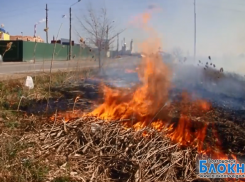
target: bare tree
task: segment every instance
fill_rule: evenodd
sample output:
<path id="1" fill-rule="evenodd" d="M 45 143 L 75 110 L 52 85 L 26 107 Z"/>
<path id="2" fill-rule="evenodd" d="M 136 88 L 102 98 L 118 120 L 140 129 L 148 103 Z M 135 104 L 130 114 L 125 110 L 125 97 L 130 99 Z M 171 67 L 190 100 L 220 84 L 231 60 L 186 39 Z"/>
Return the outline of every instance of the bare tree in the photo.
<path id="1" fill-rule="evenodd" d="M 115 40 L 116 37 L 126 29 L 124 29 L 116 32 L 115 30 L 115 26 L 114 21 L 110 20 L 108 17 L 107 11 L 105 8 L 101 8 L 101 10 L 99 13 L 95 13 L 94 9 L 90 5 L 88 9 L 87 15 L 84 15 L 82 20 L 78 18 L 78 20 L 82 28 L 87 34 L 88 37 L 86 38 L 89 42 L 89 46 L 97 48 L 97 51 L 99 63 L 99 67 L 101 70 L 102 64 L 102 59 L 101 61 L 103 51 L 106 52 L 110 49 Z M 80 34 L 79 37 L 81 37 Z"/>

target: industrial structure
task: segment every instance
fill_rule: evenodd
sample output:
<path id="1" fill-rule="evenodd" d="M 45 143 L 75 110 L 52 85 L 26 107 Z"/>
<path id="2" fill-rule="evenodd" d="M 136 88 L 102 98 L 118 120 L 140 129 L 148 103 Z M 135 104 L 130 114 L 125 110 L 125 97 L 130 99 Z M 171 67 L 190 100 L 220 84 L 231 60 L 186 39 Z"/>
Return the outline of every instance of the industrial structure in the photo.
<path id="1" fill-rule="evenodd" d="M 70 45 L 69 40 L 69 39 L 62 38 L 59 40 L 55 40 L 54 36 L 52 41 L 51 39 L 51 44 L 56 44 L 54 43 L 58 44 L 65 45 Z M 73 46 L 75 45 L 73 40 L 71 43 L 72 47 Z M 78 43 L 77 45 L 79 45 Z"/>
<path id="2" fill-rule="evenodd" d="M 133 52 L 133 38 L 130 42 L 130 46 L 128 51 L 127 49 L 127 45 L 126 44 L 125 37 L 123 40 L 122 47 L 120 51 L 118 51 L 118 55 L 131 55 Z"/>

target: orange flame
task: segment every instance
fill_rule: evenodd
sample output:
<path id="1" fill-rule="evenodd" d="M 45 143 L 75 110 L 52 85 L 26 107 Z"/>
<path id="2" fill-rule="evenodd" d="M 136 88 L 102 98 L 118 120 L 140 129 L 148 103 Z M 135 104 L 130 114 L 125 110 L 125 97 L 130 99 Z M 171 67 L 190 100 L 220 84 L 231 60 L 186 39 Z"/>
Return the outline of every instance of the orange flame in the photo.
<path id="1" fill-rule="evenodd" d="M 162 63 L 160 56 L 155 56 L 153 57 L 148 57 L 144 58 L 143 62 L 139 71 L 139 77 L 143 84 L 139 87 L 133 92 L 129 90 L 123 89 L 125 90 L 114 89 L 104 86 L 104 99 L 105 99 L 104 103 L 97 108 L 89 114 L 91 115 L 99 117 L 110 120 L 111 119 L 121 119 L 130 118 L 133 116 L 135 116 L 137 120 L 144 122 L 150 120 L 166 102 L 168 99 L 168 92 L 170 85 L 170 72 L 168 68 Z M 154 59 L 154 61 L 151 60 Z"/>
<path id="2" fill-rule="evenodd" d="M 150 125 L 152 127 L 161 132 L 165 128 L 168 132 L 167 136 L 173 141 L 185 146 L 196 146 L 199 153 L 205 153 L 211 155 L 211 157 L 218 159 L 228 159 L 228 156 L 221 151 L 220 145 L 218 137 L 215 133 L 217 139 L 215 149 L 208 146 L 204 147 L 204 142 L 206 135 L 208 124 L 207 122 L 193 122 L 189 116 L 190 111 L 187 104 L 190 100 L 187 94 L 183 94 L 183 101 L 179 121 L 173 124 L 167 125 L 171 121 L 166 121 L 166 113 L 163 111 L 159 112 L 159 110 L 168 101 L 168 93 L 170 86 L 171 71 L 163 62 L 163 61 L 159 55 L 155 54 L 160 46 L 159 38 L 152 38 L 142 44 L 141 47 L 142 52 L 146 53 L 146 56 L 142 58 L 142 62 L 138 70 L 138 76 L 142 83 L 143 84 L 133 91 L 127 90 L 112 89 L 104 86 L 104 103 L 87 115 L 98 117 L 109 120 L 135 118 L 135 119 L 125 124 L 128 127 L 132 127 L 138 130 Z M 192 106 L 199 108 L 199 110 L 203 112 L 211 110 L 211 105 L 207 102 L 203 100 L 199 100 L 192 102 Z M 151 16 L 143 13 L 142 18 L 143 23 L 147 23 Z M 145 30 L 152 31 L 153 29 L 146 27 Z M 147 132 L 142 135 L 147 136 Z M 151 121 L 155 118 L 154 122 Z M 232 157 L 236 160 L 235 156 Z M 158 112 L 157 117 L 155 117 Z"/>
<path id="3" fill-rule="evenodd" d="M 125 73 L 136 73 L 137 71 L 136 70 L 126 69 L 125 68 Z"/>
<path id="4" fill-rule="evenodd" d="M 183 94 L 183 100 L 181 104 L 181 111 L 179 119 L 177 122 L 169 121 L 168 113 L 164 109 L 161 110 L 168 100 L 168 93 L 171 86 L 170 82 L 171 76 L 171 71 L 163 62 L 162 58 L 158 55 L 152 53 L 156 52 L 160 46 L 160 42 L 158 38 L 152 39 L 152 38 L 142 44 L 141 48 L 144 53 L 148 53 L 142 60 L 141 64 L 137 70 L 139 79 L 143 83 L 134 90 L 122 89 L 113 89 L 103 85 L 104 102 L 90 113 L 86 114 L 88 116 L 93 116 L 108 120 L 132 119 L 128 122 L 124 122 L 125 127 L 132 127 L 137 130 L 139 130 L 145 127 L 150 126 L 159 131 L 166 131 L 169 138 L 181 145 L 197 147 L 198 152 L 209 154 L 214 158 L 219 159 L 228 159 L 228 156 L 221 151 L 219 140 L 217 134 L 214 129 L 213 135 L 217 138 L 215 148 L 212 148 L 208 146 L 204 147 L 204 142 L 208 126 L 211 126 L 206 122 L 194 122 L 189 116 L 191 106 L 196 108 L 201 112 L 209 111 L 212 107 L 208 102 L 201 100 L 191 102 L 187 94 Z M 147 23 L 151 17 L 146 14 L 141 17 L 143 18 L 143 23 Z M 73 113 L 78 117 L 81 113 Z M 142 135 L 146 136 L 148 135 L 145 131 Z M 237 158 L 232 155 L 233 160 Z M 69 117 L 73 116 L 72 113 Z"/>

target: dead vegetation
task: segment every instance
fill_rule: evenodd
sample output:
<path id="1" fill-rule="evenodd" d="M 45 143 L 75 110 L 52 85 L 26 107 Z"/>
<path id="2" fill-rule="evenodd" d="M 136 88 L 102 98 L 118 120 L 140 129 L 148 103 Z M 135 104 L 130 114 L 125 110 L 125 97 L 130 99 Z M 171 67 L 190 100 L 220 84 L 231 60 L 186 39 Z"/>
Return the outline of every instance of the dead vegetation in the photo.
<path id="1" fill-rule="evenodd" d="M 82 78 L 86 78 L 93 75 L 97 70 L 85 69 L 80 69 L 80 70 L 64 72 L 60 71 L 56 72 L 52 74 L 52 81 L 53 82 L 49 83 L 49 74 L 43 73 L 33 77 L 34 81 L 34 89 L 29 90 L 25 85 L 25 81 L 26 77 L 22 77 L 18 79 L 12 79 L 4 80 L 0 81 L 0 109 L 3 113 L 9 110 L 14 111 L 19 111 L 19 108 L 32 104 L 34 104 L 29 101 L 35 101 L 36 103 L 41 100 L 47 101 L 48 97 L 56 99 L 62 97 L 62 93 L 55 91 L 51 92 L 49 96 L 48 92 L 49 84 L 53 88 L 57 87 L 61 87 L 65 85 L 70 82 L 75 82 L 82 79 Z"/>
<path id="2" fill-rule="evenodd" d="M 50 170 L 52 175 L 47 177 L 50 181 L 57 176 L 62 175 L 66 170 L 69 165 L 69 172 L 77 181 L 179 181 L 190 181 L 195 178 L 196 161 L 195 159 L 197 156 L 195 150 L 190 148 L 182 149 L 176 144 L 171 143 L 171 141 L 158 132 L 153 130 L 148 131 L 149 137 L 142 137 L 142 132 L 123 128 L 120 123 L 123 121 L 107 122 L 91 117 L 86 117 L 67 123 L 58 122 L 60 123 L 45 124 L 42 128 L 40 132 L 25 138 L 25 142 L 33 143 L 37 143 L 40 147 L 38 151 L 40 156 L 53 156 L 53 161 L 49 162 L 59 161 L 60 165 Z"/>
<path id="3" fill-rule="evenodd" d="M 3 59 L 5 54 L 5 53 L 9 51 L 11 48 L 13 43 L 12 42 L 8 42 L 10 43 L 7 43 L 5 51 L 2 53 Z"/>
<path id="4" fill-rule="evenodd" d="M 136 132 L 131 129 L 124 129 L 121 125 L 122 121 L 118 121 L 106 123 L 103 121 L 92 117 L 79 119 L 69 123 L 64 123 L 60 122 L 39 124 L 29 118 L 21 120 L 23 136 L 18 135 L 18 138 L 5 133 L 1 133 L 1 175 L 2 181 L 42 181 L 56 181 L 67 178 L 74 181 L 190 181 L 195 178 L 196 160 L 197 154 L 194 149 L 188 148 L 182 149 L 158 132 L 153 130 L 148 131 L 149 137 L 142 137 L 142 132 Z M 33 121 L 34 128 L 31 127 Z M 39 129 L 35 127 L 39 126 Z"/>
<path id="5" fill-rule="evenodd" d="M 33 132 L 37 132 L 41 126 L 40 119 L 45 118 L 45 113 L 38 116 L 27 114 L 23 108 L 30 108 L 37 104 L 38 106 L 40 100 L 47 101 L 47 91 L 49 84 L 49 75 L 44 73 L 38 74 L 35 73 L 34 80 L 35 88 L 30 90 L 24 86 L 26 77 L 25 76 L 17 79 L 8 79 L 0 81 L 0 155 L 0 181 L 43 181 L 46 177 L 50 169 L 46 162 L 40 158 L 33 160 L 33 157 L 37 157 L 28 152 L 25 152 L 25 150 L 35 149 L 36 151 L 39 147 L 34 143 L 29 143 L 21 138 L 27 136 Z M 57 72 L 52 74 L 52 79 L 51 86 L 52 88 L 63 85 L 69 82 L 73 82 L 92 75 L 94 73 L 89 69 L 76 69 L 76 71 L 64 72 Z M 63 97 L 63 93 L 56 91 L 52 91 L 49 98 L 55 99 Z M 66 177 L 63 173 L 62 177 L 56 179 L 53 181 L 71 181 L 69 177 Z"/>
<path id="6" fill-rule="evenodd" d="M 46 115 L 28 115 L 21 110 L 26 104 L 29 107 L 35 107 L 29 102 L 45 99 L 49 82 L 49 75 L 36 76 L 35 87 L 33 90 L 28 90 L 23 86 L 25 79 L 3 81 L 0 88 L 1 92 L 0 139 L 0 181 L 31 181 L 51 181 L 55 182 L 76 181 L 168 181 L 194 181 L 203 181 L 197 178 L 196 165 L 197 158 L 200 157 L 194 147 L 182 147 L 175 143 L 170 141 L 163 132 L 158 132 L 151 128 L 148 131 L 148 135 L 144 137 L 141 131 L 136 131 L 132 129 L 127 129 L 122 126 L 123 120 L 107 122 L 98 118 L 90 117 L 82 117 L 76 118 L 68 122 L 64 122 L 64 118 L 58 118 L 55 113 L 55 120 L 51 121 Z M 222 115 L 222 111 L 216 110 L 212 110 L 207 113 L 200 114 L 194 106 L 190 110 L 190 118 L 194 121 L 201 122 L 205 122 L 209 121 L 210 125 L 215 124 L 220 132 L 226 135 L 222 138 L 226 143 L 222 143 L 223 149 L 226 153 L 231 152 L 237 155 L 244 155 L 245 151 L 240 146 L 244 145 L 243 137 L 244 133 L 239 125 L 230 121 L 227 116 Z M 73 72 L 61 72 L 53 73 L 52 80 L 52 87 L 50 96 L 55 99 L 64 96 L 64 91 L 74 90 L 74 85 L 67 86 L 75 80 L 81 81 L 81 77 L 85 78 L 94 73 L 89 70 L 83 70 L 80 74 Z M 175 103 L 171 105 L 168 111 L 171 117 L 179 119 L 178 111 L 182 108 Z M 75 109 L 88 104 L 84 95 L 77 101 Z M 209 140 L 215 140 L 214 136 L 208 133 Z M 74 103 L 76 97 L 74 94 L 72 103 Z M 16 111 L 20 102 L 20 111 Z M 83 90 L 89 86 L 83 86 Z M 25 97 L 19 102 L 23 95 Z"/>
<path id="7" fill-rule="evenodd" d="M 196 163 L 197 159 L 201 157 L 193 147 L 182 147 L 175 143 L 165 136 L 163 132 L 159 132 L 151 128 L 147 129 L 147 133 L 129 128 L 124 128 L 121 124 L 127 120 L 119 120 L 110 122 L 93 117 L 83 117 L 66 122 L 56 117 L 54 122 L 51 122 L 45 118 L 29 117 L 23 116 L 16 121 L 16 125 L 8 125 L 12 120 L 0 122 L 6 124 L 2 127 L 0 142 L 1 181 L 139 181 L 174 181 L 203 181 L 197 178 L 197 167 Z"/>

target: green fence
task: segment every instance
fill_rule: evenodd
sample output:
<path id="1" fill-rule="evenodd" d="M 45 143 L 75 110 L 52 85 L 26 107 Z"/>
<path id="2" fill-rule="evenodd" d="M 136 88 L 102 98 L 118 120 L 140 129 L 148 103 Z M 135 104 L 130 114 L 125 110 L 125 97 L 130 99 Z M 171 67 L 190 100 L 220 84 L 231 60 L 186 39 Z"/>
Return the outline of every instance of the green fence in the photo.
<path id="1" fill-rule="evenodd" d="M 69 52 L 69 46 L 67 45 L 56 44 L 55 51 L 54 48 L 55 44 L 51 44 L 35 42 L 21 41 L 11 41 L 12 42 L 13 42 L 11 49 L 4 55 L 3 61 L 6 62 L 10 62 L 17 61 L 24 62 L 33 60 L 38 61 L 48 60 L 52 60 L 53 53 L 54 51 L 54 60 L 64 60 L 62 61 L 68 60 Z M 72 46 L 72 59 L 80 59 L 92 57 L 92 53 L 88 47 L 83 48 L 78 45 L 74 45 L 76 46 Z M 0 41 L 0 54 L 2 55 L 4 51 L 6 48 L 7 43 L 10 42 L 10 41 Z"/>
<path id="2" fill-rule="evenodd" d="M 54 52 L 54 48 L 55 44 L 51 44 L 32 42 L 23 42 L 23 62 L 33 60 L 37 61 L 46 60 L 50 60 L 52 59 L 53 51 L 54 53 L 54 60 L 67 60 L 68 50 L 68 46 L 63 46 L 59 44 L 56 44 L 55 50 Z"/>

